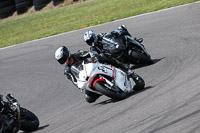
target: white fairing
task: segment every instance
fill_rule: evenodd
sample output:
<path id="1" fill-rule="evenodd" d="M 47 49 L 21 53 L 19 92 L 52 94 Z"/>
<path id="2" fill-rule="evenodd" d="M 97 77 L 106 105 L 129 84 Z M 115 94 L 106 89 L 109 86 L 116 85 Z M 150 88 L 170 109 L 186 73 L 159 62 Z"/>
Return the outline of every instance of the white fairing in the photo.
<path id="1" fill-rule="evenodd" d="M 127 92 L 128 92 L 132 91 L 135 85 L 136 85 L 132 78 L 131 77 L 128 81 L 127 76 L 127 74 L 121 70 L 116 68 L 115 67 L 116 72 L 115 83 L 116 83 L 118 87 Z"/>
<path id="2" fill-rule="evenodd" d="M 101 74 L 111 76 L 112 76 L 113 73 L 110 65 L 107 65 L 101 64 L 98 62 L 94 63 L 90 63 L 85 65 L 85 69 L 88 77 L 92 76 L 90 75 Z"/>
<path id="3" fill-rule="evenodd" d="M 77 79 L 77 84 L 78 88 L 81 88 L 79 89 L 84 90 L 85 89 L 87 84 L 87 79 L 86 81 L 87 76 L 85 70 L 82 70 L 79 74 L 79 79 Z"/>
<path id="4" fill-rule="evenodd" d="M 119 69 L 114 67 L 111 67 L 111 65 L 108 65 L 102 64 L 97 61 L 96 63 L 89 63 L 85 64 L 84 61 L 82 64 L 83 68 L 84 69 L 79 71 L 78 77 L 76 77 L 77 81 L 77 87 L 81 89 L 82 90 L 87 89 L 91 91 L 95 91 L 88 87 L 88 79 L 92 77 L 97 74 L 103 76 L 101 77 L 105 78 L 106 82 L 109 82 L 110 86 L 112 84 L 117 86 L 123 91 L 128 93 L 132 91 L 135 85 L 135 83 L 133 79 L 131 77 L 128 81 L 126 73 Z M 111 81 L 108 81 L 105 76 L 106 75 L 113 78 L 112 79 L 114 80 Z M 97 91 L 96 93 L 98 93 Z"/>
<path id="5" fill-rule="evenodd" d="M 132 91 L 135 85 L 135 83 L 131 77 L 128 81 L 127 77 L 126 73 L 125 73 L 121 70 L 116 68 L 112 69 L 111 65 L 107 65 L 99 63 L 100 62 L 84 64 L 84 62 L 81 64 L 83 65 L 83 69 L 79 74 L 79 78 L 77 80 L 77 85 L 81 90 L 86 89 L 91 89 L 87 87 L 88 81 L 87 81 L 88 79 L 87 78 L 91 77 L 97 74 L 104 75 L 106 75 L 110 77 L 114 77 L 112 76 L 115 75 L 114 83 L 120 88 L 127 93 Z"/>
<path id="6" fill-rule="evenodd" d="M 87 79 L 86 81 L 87 75 L 85 67 L 81 72 L 80 70 L 79 77 L 78 79 L 77 77 L 77 87 L 81 89 L 82 90 L 84 90 L 85 89 L 87 84 Z M 82 63 L 83 67 L 85 66 L 84 62 Z"/>

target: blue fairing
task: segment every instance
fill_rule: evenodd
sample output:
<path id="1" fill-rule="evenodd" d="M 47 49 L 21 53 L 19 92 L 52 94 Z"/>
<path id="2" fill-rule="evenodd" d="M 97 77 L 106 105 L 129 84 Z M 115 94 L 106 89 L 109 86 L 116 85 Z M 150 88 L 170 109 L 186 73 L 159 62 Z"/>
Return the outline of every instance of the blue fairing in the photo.
<path id="1" fill-rule="evenodd" d="M 130 41 L 134 44 L 141 48 L 145 53 L 146 55 L 150 56 L 145 49 L 143 45 L 131 37 L 126 35 L 125 37 L 128 39 L 130 40 L 128 41 Z"/>

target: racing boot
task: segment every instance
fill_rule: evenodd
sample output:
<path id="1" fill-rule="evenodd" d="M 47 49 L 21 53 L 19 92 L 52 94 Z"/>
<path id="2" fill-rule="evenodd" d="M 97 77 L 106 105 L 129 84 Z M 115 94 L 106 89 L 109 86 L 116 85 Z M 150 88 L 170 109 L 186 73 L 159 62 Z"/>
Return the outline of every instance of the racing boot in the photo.
<path id="1" fill-rule="evenodd" d="M 135 38 L 137 37 L 133 38 L 140 43 L 144 42 L 143 41 L 143 38 Z"/>

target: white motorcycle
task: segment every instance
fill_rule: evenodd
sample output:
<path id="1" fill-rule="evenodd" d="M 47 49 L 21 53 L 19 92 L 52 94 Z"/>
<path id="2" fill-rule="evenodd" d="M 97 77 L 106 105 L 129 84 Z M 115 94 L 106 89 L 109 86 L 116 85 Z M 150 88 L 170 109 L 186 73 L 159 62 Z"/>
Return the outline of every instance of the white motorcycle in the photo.
<path id="1" fill-rule="evenodd" d="M 124 99 L 127 95 L 134 91 L 138 91 L 143 89 L 145 85 L 145 83 L 143 79 L 135 73 L 132 72 L 129 76 L 128 74 L 123 71 L 111 65 L 103 64 L 99 62 L 98 62 L 97 58 L 93 57 L 85 60 L 81 62 L 78 62 L 71 67 L 71 71 L 75 77 L 77 81 L 76 86 L 82 90 L 86 89 L 87 90 L 93 92 L 97 94 L 104 95 L 111 98 L 116 100 L 120 100 Z"/>

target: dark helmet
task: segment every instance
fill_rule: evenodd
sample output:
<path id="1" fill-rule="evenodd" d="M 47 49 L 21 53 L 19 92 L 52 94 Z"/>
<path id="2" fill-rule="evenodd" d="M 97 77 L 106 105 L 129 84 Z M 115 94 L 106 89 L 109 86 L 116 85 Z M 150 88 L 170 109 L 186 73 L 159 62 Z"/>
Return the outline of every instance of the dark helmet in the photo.
<path id="1" fill-rule="evenodd" d="M 55 54 L 55 58 L 60 64 L 64 64 L 66 61 L 71 55 L 69 50 L 64 46 L 61 46 L 63 47 L 59 47 L 56 51 Z"/>
<path id="2" fill-rule="evenodd" d="M 90 30 L 89 30 L 85 32 L 84 37 L 85 42 L 90 46 L 91 46 L 93 42 L 97 40 L 97 36 L 94 31 Z"/>

